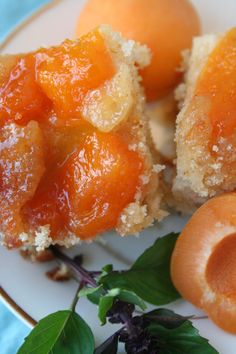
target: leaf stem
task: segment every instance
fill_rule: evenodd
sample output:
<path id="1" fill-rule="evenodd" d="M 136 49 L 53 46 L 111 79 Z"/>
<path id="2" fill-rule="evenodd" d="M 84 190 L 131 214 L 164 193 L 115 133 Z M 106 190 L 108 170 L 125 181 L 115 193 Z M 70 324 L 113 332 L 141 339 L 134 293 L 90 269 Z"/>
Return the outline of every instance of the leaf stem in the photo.
<path id="1" fill-rule="evenodd" d="M 73 300 L 70 308 L 74 313 L 75 311 L 75 309 L 77 304 L 79 300 L 79 296 L 78 295 L 80 291 L 84 286 L 85 285 L 83 281 L 81 281 L 79 285 Z"/>
<path id="2" fill-rule="evenodd" d="M 68 266 L 78 278 L 80 281 L 84 283 L 84 285 L 88 284 L 92 286 L 93 287 L 97 287 L 97 283 L 93 276 L 81 266 L 72 259 L 65 254 L 61 252 L 59 248 L 54 246 L 49 247 L 57 259 L 61 260 L 63 262 L 68 265 Z"/>

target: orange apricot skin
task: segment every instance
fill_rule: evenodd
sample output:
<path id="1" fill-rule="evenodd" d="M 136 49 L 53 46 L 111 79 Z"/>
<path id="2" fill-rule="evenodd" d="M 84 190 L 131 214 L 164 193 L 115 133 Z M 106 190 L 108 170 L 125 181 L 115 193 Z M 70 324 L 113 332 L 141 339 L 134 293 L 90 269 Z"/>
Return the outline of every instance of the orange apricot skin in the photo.
<path id="1" fill-rule="evenodd" d="M 143 83 L 148 100 L 152 101 L 165 95 L 177 84 L 181 77 L 181 73 L 176 70 L 180 65 L 181 59 L 181 51 L 191 47 L 193 37 L 200 34 L 200 21 L 195 9 L 188 0 L 177 1 L 173 0 L 121 0 L 117 1 L 105 0 L 90 0 L 86 4 L 78 20 L 76 31 L 76 35 L 79 36 L 87 32 L 99 24 L 108 24 L 112 26 L 114 30 L 121 32 L 124 37 L 135 40 L 148 46 L 151 50 L 153 55 L 151 65 L 144 69 L 141 73 L 143 79 Z"/>
<path id="2" fill-rule="evenodd" d="M 216 248 L 225 238 L 234 236 L 236 232 L 236 193 L 232 192 L 211 199 L 198 209 L 186 225 L 178 239 L 171 260 L 171 276 L 175 287 L 183 297 L 197 307 L 202 308 L 219 327 L 230 333 L 236 333 L 236 293 L 235 299 L 215 293 L 207 281 L 207 270 L 211 256 L 215 251 Z"/>

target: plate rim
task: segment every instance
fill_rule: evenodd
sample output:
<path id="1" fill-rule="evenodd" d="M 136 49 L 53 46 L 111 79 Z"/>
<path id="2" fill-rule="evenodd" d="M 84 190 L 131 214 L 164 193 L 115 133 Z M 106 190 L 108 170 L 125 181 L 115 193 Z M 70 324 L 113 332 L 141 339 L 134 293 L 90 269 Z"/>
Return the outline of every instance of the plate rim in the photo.
<path id="1" fill-rule="evenodd" d="M 16 35 L 35 19 L 39 17 L 50 9 L 56 6 L 65 0 L 52 0 L 44 4 L 38 6 L 36 9 L 32 10 L 21 19 L 17 24 L 13 25 L 11 29 L 7 32 L 5 36 L 3 36 L 0 42 L 0 54 L 2 53 L 1 52 L 5 47 L 12 39 Z"/>
<path id="2" fill-rule="evenodd" d="M 8 309 L 29 327 L 32 328 L 37 324 L 37 321 L 30 316 L 26 311 L 15 302 L 9 294 L 5 291 L 3 287 L 0 287 L 0 298 L 3 304 L 4 303 Z"/>
<path id="3" fill-rule="evenodd" d="M 28 15 L 24 16 L 22 20 L 14 26 L 12 28 L 3 38 L 0 44 L 0 54 L 5 47 L 12 39 L 16 35 L 35 19 L 43 14 L 53 7 L 57 6 L 61 2 L 66 0 L 52 0 L 45 4 L 40 6 L 36 9 L 30 12 Z M 0 286 L 0 298 L 3 304 L 5 304 L 8 309 L 17 317 L 27 325 L 28 327 L 33 328 L 38 322 L 27 313 L 22 307 L 17 304 L 14 300 L 2 286 Z"/>

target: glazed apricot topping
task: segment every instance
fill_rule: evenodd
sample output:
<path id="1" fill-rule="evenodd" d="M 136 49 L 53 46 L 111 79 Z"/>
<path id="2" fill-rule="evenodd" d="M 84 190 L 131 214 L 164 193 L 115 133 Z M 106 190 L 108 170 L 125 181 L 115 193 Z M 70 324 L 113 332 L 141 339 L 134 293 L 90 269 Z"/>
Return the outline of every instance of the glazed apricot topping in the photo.
<path id="1" fill-rule="evenodd" d="M 233 28 L 221 39 L 211 54 L 199 78 L 196 89 L 196 95 L 206 98 L 206 103 L 208 107 L 208 115 L 212 128 L 212 138 L 213 144 L 221 137 L 226 138 L 235 134 L 236 124 L 236 104 L 235 106 L 236 98 L 236 28 Z"/>
<path id="2" fill-rule="evenodd" d="M 103 38 L 98 32 L 95 31 L 81 38 L 79 43 L 73 41 L 67 40 L 59 47 L 46 50 L 46 53 L 39 52 L 35 55 L 39 63 L 37 66 L 37 81 L 45 93 L 51 100 L 58 116 L 70 120 L 70 124 L 75 119 L 81 118 L 81 105 L 84 98 L 88 91 L 97 88 L 107 80 L 111 79 L 115 72 L 112 60 Z M 41 60 L 46 54 L 47 60 Z"/>
<path id="3" fill-rule="evenodd" d="M 65 227 L 71 232 L 83 238 L 91 237 L 100 232 L 111 229 L 115 227 L 119 216 L 124 207 L 134 200 L 135 195 L 139 181 L 139 176 L 142 171 L 142 161 L 136 152 L 129 151 L 127 145 L 118 135 L 101 133 L 96 131 L 86 136 L 82 144 L 78 144 L 72 152 L 53 174 L 49 183 L 42 182 L 34 197 L 27 207 L 27 212 L 29 220 L 35 225 L 50 224 L 53 231 L 57 236 Z"/>
<path id="4" fill-rule="evenodd" d="M 129 150 L 127 142 L 119 132 L 102 133 L 84 120 L 81 114 L 81 108 L 86 95 L 90 91 L 100 87 L 114 76 L 116 72 L 112 57 L 100 32 L 96 30 L 76 41 L 66 41 L 60 46 L 42 50 L 17 58 L 7 77 L 0 78 L 0 146 L 1 150 L 0 167 L 0 205 L 2 213 L 0 225 L 5 237 L 6 244 L 10 247 L 20 246 L 19 235 L 32 234 L 41 226 L 49 225 L 52 239 L 61 239 L 72 233 L 83 239 L 90 238 L 98 233 L 114 228 L 123 209 L 133 200 L 140 185 L 140 177 L 144 167 L 142 158 L 137 152 Z"/>
<path id="5" fill-rule="evenodd" d="M 1 125 L 8 120 L 10 121 L 14 121 L 19 124 L 25 124 L 31 120 L 42 119 L 51 105 L 50 101 L 36 82 L 35 57 L 34 55 L 29 55 L 23 58 L 19 58 L 17 62 L 11 71 L 8 80 L 1 85 L 0 90 L 0 109 Z"/>

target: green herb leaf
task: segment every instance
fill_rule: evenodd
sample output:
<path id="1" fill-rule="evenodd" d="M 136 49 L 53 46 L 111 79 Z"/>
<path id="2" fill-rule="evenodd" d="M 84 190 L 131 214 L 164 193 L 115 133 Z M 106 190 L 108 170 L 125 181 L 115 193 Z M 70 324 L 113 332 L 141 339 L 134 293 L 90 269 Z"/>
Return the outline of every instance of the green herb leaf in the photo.
<path id="1" fill-rule="evenodd" d="M 111 296 L 108 295 L 101 297 L 99 301 L 98 316 L 101 322 L 101 325 L 104 325 L 106 322 L 107 313 L 111 308 L 113 304 L 114 298 L 114 296 Z"/>
<path id="2" fill-rule="evenodd" d="M 136 305 L 142 309 L 143 310 L 145 310 L 147 307 L 144 301 L 137 295 L 133 292 L 128 290 L 122 290 L 121 288 L 120 292 L 121 293 L 117 296 L 119 300 Z"/>
<path id="3" fill-rule="evenodd" d="M 118 296 L 120 294 L 121 290 L 120 288 L 113 288 L 115 289 L 108 290 L 107 294 L 110 296 L 114 297 L 114 298 Z"/>
<path id="4" fill-rule="evenodd" d="M 17 353 L 20 354 L 30 354 L 28 353 L 41 354 L 57 353 L 64 354 L 94 354 L 94 338 L 90 328 L 80 316 L 71 310 L 66 311 L 60 311 L 52 314 L 42 319 L 26 338 L 24 343 Z"/>
<path id="5" fill-rule="evenodd" d="M 113 266 L 112 264 L 109 264 L 105 265 L 102 269 L 102 271 L 99 277 L 98 276 L 98 281 L 103 277 L 109 274 L 113 271 Z"/>
<path id="6" fill-rule="evenodd" d="M 145 301 L 157 305 L 162 305 L 173 301 L 180 297 L 172 283 L 170 275 L 170 263 L 171 255 L 173 251 L 178 234 L 171 233 L 161 238 L 157 239 L 153 246 L 148 249 L 139 257 L 129 271 L 112 272 L 105 276 L 101 277 L 100 282 L 109 289 L 114 288 L 120 288 L 130 290 L 134 292 Z"/>
<path id="7" fill-rule="evenodd" d="M 117 354 L 118 346 L 118 336 L 119 335 L 115 334 L 109 338 L 102 344 L 96 349 L 94 354 Z"/>
<path id="8" fill-rule="evenodd" d="M 99 305 L 99 301 L 102 296 L 104 296 L 104 290 L 102 286 L 95 289 L 97 290 L 87 295 L 87 299 L 92 303 L 96 305 Z"/>
<path id="9" fill-rule="evenodd" d="M 101 288 L 102 290 L 102 285 L 99 286 L 95 288 L 89 287 L 90 288 L 86 287 L 84 288 L 79 291 L 78 296 L 81 297 L 87 296 L 92 294 L 100 290 Z"/>
<path id="10" fill-rule="evenodd" d="M 113 271 L 113 265 L 112 264 L 108 264 L 106 265 L 102 268 L 102 270 L 103 272 L 108 274 L 109 273 Z"/>
<path id="11" fill-rule="evenodd" d="M 200 336 L 198 330 L 194 327 L 190 321 L 186 320 L 181 316 L 175 314 L 171 311 L 167 310 L 163 310 L 163 313 L 159 312 L 160 318 L 156 317 L 147 328 L 148 333 L 155 337 L 157 343 L 158 353 L 163 354 L 204 354 L 220 354 L 209 344 L 208 340 Z M 174 327 L 170 328 L 171 316 L 173 320 L 174 318 L 173 326 Z M 162 321 L 162 325 L 158 324 Z M 165 315 L 167 317 L 164 319 Z"/>

